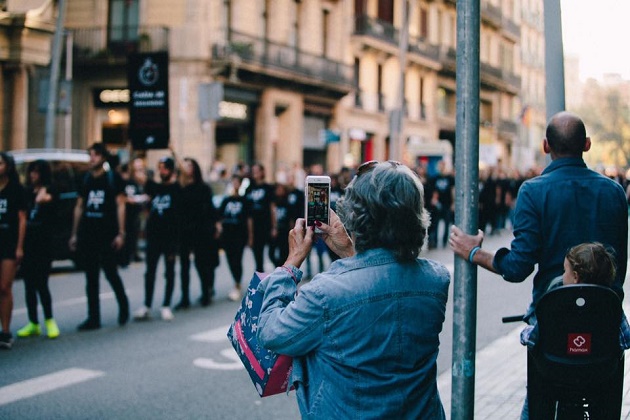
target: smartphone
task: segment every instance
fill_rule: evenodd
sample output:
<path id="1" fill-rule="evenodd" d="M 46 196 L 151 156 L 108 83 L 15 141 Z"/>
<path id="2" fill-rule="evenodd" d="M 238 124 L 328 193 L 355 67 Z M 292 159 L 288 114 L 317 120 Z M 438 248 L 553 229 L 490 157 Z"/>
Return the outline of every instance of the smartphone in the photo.
<path id="1" fill-rule="evenodd" d="M 329 176 L 307 176 L 305 184 L 305 215 L 307 227 L 313 226 L 316 220 L 329 225 L 330 205 L 330 198 L 331 180 Z M 322 232 L 316 228 L 315 232 Z"/>

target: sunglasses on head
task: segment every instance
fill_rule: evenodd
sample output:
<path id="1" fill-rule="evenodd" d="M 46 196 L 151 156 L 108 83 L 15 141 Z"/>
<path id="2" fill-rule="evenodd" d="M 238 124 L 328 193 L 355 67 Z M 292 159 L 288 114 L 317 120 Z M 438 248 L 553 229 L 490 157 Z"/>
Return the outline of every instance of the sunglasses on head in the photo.
<path id="1" fill-rule="evenodd" d="M 372 170 L 377 164 L 381 163 L 382 162 L 376 160 L 373 160 L 365 162 L 358 167 L 356 175 L 357 177 Z M 395 168 L 402 165 L 400 162 L 392 160 L 385 161 L 390 164 L 393 168 Z"/>

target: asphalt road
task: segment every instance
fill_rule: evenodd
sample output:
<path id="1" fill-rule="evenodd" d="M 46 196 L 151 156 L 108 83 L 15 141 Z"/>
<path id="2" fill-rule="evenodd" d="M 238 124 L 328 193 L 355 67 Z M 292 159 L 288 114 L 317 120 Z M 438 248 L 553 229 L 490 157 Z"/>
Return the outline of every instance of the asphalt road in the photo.
<path id="1" fill-rule="evenodd" d="M 75 328 L 86 316 L 83 274 L 59 269 L 50 280 L 55 316 L 61 330 L 61 336 L 56 341 L 43 337 L 16 339 L 12 351 L 0 351 L 0 419 L 96 419 L 227 419 L 238 418 L 261 419 L 292 419 L 300 418 L 294 393 L 260 399 L 225 335 L 239 304 L 226 299 L 232 285 L 224 256 L 216 274 L 216 298 L 209 308 L 194 306 L 188 310 L 176 312 L 172 323 L 160 320 L 158 310 L 163 294 L 163 279 L 159 277 L 156 287 L 153 318 L 148 321 L 133 321 L 123 327 L 116 325 L 117 305 L 107 282 L 101 279 L 101 308 L 103 328 L 97 331 L 78 333 Z M 531 282 L 510 285 L 497 276 L 480 270 L 478 278 L 477 321 L 476 339 L 478 350 L 514 329 L 514 325 L 501 324 L 501 316 L 523 313 L 529 301 Z M 144 263 L 136 263 L 121 271 L 133 310 L 142 305 Z M 440 373 L 449 368 L 452 354 L 452 282 L 438 365 Z M 22 281 L 16 281 L 14 288 L 15 305 L 12 326 L 13 333 L 27 322 Z M 424 252 L 424 257 L 441 261 L 452 270 L 454 257 L 448 249 Z M 510 242 L 510 234 L 486 238 L 484 247 L 497 248 Z M 254 263 L 250 251 L 245 252 L 245 273 L 252 273 Z M 191 283 L 193 300 L 199 296 L 198 282 L 195 275 Z M 176 288 L 173 305 L 179 300 L 179 292 Z"/>

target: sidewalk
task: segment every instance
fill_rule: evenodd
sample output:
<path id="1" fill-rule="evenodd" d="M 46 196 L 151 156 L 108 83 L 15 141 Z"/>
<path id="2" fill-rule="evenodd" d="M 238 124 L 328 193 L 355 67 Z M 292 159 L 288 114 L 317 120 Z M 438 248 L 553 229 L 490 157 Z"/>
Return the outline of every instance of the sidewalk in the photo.
<path id="1" fill-rule="evenodd" d="M 475 420 L 494 419 L 519 419 L 526 391 L 526 348 L 520 344 L 519 337 L 521 327 L 517 327 L 508 334 L 498 339 L 476 353 L 475 368 L 475 400 L 474 416 Z M 446 413 L 447 418 L 451 418 L 451 406 L 458 402 L 452 401 L 451 388 L 451 368 L 441 374 L 438 378 L 438 386 L 440 394 Z M 630 353 L 626 352 L 622 414 L 622 419 L 630 420 Z M 626 313 L 630 313 L 630 306 L 626 303 L 624 309 Z"/>

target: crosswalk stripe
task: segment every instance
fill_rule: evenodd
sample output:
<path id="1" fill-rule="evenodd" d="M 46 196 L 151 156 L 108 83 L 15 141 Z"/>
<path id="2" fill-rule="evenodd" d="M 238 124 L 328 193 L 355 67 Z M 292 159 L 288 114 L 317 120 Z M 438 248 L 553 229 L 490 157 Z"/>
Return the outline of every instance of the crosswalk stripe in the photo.
<path id="1" fill-rule="evenodd" d="M 83 296 L 54 302 L 54 308 L 67 307 L 72 306 L 80 304 L 85 304 L 87 301 L 87 297 Z M 114 292 L 106 292 L 98 294 L 100 300 L 114 299 L 115 297 Z M 14 308 L 13 315 L 18 315 L 27 314 L 27 309 L 25 306 L 20 308 Z"/>
<path id="2" fill-rule="evenodd" d="M 228 342 L 227 336 L 227 332 L 230 326 L 226 325 L 220 327 L 190 336 L 190 339 L 194 341 L 207 342 L 221 342 L 223 341 Z"/>
<path id="3" fill-rule="evenodd" d="M 5 386 L 0 388 L 0 406 L 55 390 L 97 378 L 104 375 L 104 372 L 79 368 L 71 368 Z"/>
<path id="4" fill-rule="evenodd" d="M 236 353 L 232 348 L 228 348 L 220 351 L 220 354 L 225 358 L 232 362 L 218 362 L 211 358 L 198 358 L 193 361 L 193 365 L 202 368 L 206 369 L 225 370 L 243 370 L 244 366 L 240 359 Z"/>

